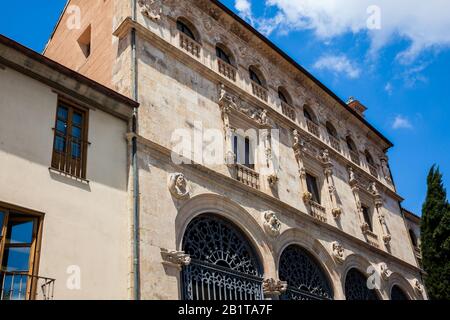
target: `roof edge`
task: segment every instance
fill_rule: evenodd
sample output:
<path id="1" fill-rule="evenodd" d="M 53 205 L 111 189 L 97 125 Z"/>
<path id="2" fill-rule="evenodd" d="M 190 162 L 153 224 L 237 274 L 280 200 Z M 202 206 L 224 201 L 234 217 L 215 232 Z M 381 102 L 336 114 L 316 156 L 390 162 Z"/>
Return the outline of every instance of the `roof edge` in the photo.
<path id="1" fill-rule="evenodd" d="M 0 33 L 0 43 L 6 46 L 18 51 L 28 57 L 48 66 L 49 67 L 58 71 L 67 76 L 87 85 L 92 87 L 101 93 L 106 95 L 119 102 L 132 108 L 136 108 L 139 107 L 139 103 L 121 94 L 116 91 L 77 72 L 31 49 L 26 47 L 15 41 L 7 37 Z"/>

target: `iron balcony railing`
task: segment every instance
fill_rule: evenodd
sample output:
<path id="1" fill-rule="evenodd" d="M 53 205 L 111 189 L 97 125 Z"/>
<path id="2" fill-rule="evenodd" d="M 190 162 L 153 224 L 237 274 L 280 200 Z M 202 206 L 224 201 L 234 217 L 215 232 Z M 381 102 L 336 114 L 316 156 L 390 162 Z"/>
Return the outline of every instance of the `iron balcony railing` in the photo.
<path id="1" fill-rule="evenodd" d="M 60 172 L 68 174 L 77 178 L 84 179 L 86 178 L 86 170 L 85 165 L 87 150 L 90 143 L 74 136 L 66 135 L 56 130 L 55 131 L 55 139 L 52 160 L 52 168 Z"/>
<path id="2" fill-rule="evenodd" d="M 183 267 L 183 291 L 185 300 L 232 300 L 236 301 L 257 300 L 264 300 L 263 289 L 263 279 L 259 277 L 245 274 L 228 269 L 217 265 L 213 265 L 202 261 L 193 260 L 188 266 Z"/>
<path id="3" fill-rule="evenodd" d="M 6 272 L 0 271 L 0 300 L 53 300 L 54 294 L 55 279 L 37 276 L 21 272 Z"/>
<path id="4" fill-rule="evenodd" d="M 308 300 L 333 300 L 330 298 L 325 296 L 321 296 L 317 295 L 311 293 L 300 289 L 296 289 L 291 287 L 288 287 L 286 291 L 281 295 L 280 300 L 300 300 L 304 301 Z"/>

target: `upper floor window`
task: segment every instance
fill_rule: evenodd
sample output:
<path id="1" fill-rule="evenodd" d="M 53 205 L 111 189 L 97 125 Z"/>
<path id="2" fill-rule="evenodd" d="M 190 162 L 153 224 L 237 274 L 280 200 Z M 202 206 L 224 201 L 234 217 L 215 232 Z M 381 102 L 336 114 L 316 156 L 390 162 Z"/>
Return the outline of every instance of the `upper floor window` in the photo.
<path id="1" fill-rule="evenodd" d="M 315 119 L 311 111 L 305 106 L 303 112 L 305 118 L 310 121 L 315 123 Z"/>
<path id="2" fill-rule="evenodd" d="M 355 144 L 349 135 L 346 139 L 347 146 L 349 150 L 353 152 L 357 152 L 357 149 Z"/>
<path id="3" fill-rule="evenodd" d="M 287 104 L 291 104 L 289 96 L 286 91 L 282 88 L 280 87 L 278 90 L 278 96 L 281 101 Z"/>
<path id="4" fill-rule="evenodd" d="M 308 173 L 306 175 L 306 179 L 308 192 L 312 194 L 312 200 L 317 203 L 320 204 L 321 204 L 321 199 L 318 185 L 317 178 L 314 176 Z"/>
<path id="5" fill-rule="evenodd" d="M 375 166 L 375 162 L 374 162 L 373 158 L 369 152 L 369 151 L 366 150 L 365 153 L 366 160 L 369 165 L 374 166 Z"/>
<path id="6" fill-rule="evenodd" d="M 326 122 L 326 127 L 327 133 L 331 136 L 335 138 L 338 138 L 337 132 L 335 128 L 330 122 Z"/>
<path id="7" fill-rule="evenodd" d="M 177 22 L 177 29 L 184 34 L 193 40 L 197 41 L 196 37 L 194 33 L 185 23 L 179 20 Z"/>
<path id="8" fill-rule="evenodd" d="M 59 101 L 56 114 L 56 121 L 54 131 L 54 141 L 52 159 L 52 168 L 79 178 L 86 179 L 87 140 L 88 110 L 78 107 L 64 101 Z"/>
<path id="9" fill-rule="evenodd" d="M 373 232 L 373 227 L 372 220 L 370 212 L 370 209 L 366 206 L 362 206 L 362 210 L 363 216 L 365 221 L 369 227 L 369 230 Z"/>
<path id="10" fill-rule="evenodd" d="M 233 140 L 233 145 L 234 153 L 236 157 L 236 163 L 243 165 L 253 170 L 255 169 L 254 158 L 254 145 L 249 137 L 245 137 L 238 135 L 234 135 Z"/>
<path id="11" fill-rule="evenodd" d="M 263 86 L 264 85 L 261 77 L 256 70 L 252 67 L 249 70 L 250 79 L 254 82 L 261 86 Z"/>
<path id="12" fill-rule="evenodd" d="M 223 61 L 231 65 L 232 63 L 230 55 L 225 52 L 225 50 L 218 46 L 216 48 L 216 56 Z"/>
<path id="13" fill-rule="evenodd" d="M 418 247 L 418 243 L 417 238 L 413 230 L 411 229 L 409 229 L 409 233 L 412 243 L 414 247 Z"/>

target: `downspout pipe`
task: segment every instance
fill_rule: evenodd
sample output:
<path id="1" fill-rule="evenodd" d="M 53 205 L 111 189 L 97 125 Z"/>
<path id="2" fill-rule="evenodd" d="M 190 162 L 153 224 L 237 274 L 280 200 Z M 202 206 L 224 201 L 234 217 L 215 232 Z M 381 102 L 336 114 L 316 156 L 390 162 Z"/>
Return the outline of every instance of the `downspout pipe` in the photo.
<path id="1" fill-rule="evenodd" d="M 140 291 L 140 239 L 139 232 L 140 228 L 139 209 L 139 181 L 138 166 L 137 143 L 137 108 L 134 107 L 132 121 L 132 131 L 133 135 L 132 140 L 132 163 L 133 185 L 133 300 L 141 300 Z M 136 49 L 136 31 L 134 26 L 131 31 L 131 63 L 132 95 L 134 100 L 138 101 L 138 69 Z M 137 21 L 137 5 L 136 0 L 131 0 L 132 12 L 132 20 Z"/>

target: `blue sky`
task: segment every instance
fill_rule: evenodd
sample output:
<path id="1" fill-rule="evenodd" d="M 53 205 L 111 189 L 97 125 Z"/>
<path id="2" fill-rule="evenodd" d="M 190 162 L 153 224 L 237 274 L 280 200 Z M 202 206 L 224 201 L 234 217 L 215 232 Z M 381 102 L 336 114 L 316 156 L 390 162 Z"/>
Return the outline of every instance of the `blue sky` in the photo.
<path id="1" fill-rule="evenodd" d="M 297 61 L 344 100 L 353 95 L 369 108 L 366 114 L 367 119 L 396 145 L 389 153 L 390 162 L 399 193 L 405 198 L 404 207 L 420 214 L 426 191 L 426 175 L 434 162 L 440 166 L 446 186 L 450 186 L 450 31 L 450 1 L 443 0 L 415 1 L 399 0 L 348 0 L 342 1 L 320 0 L 222 0 L 222 2 L 251 23 L 277 45 Z M 37 51 L 42 52 L 66 0 L 29 0 L 25 9 L 20 1 L 3 2 L 1 6 L 0 33 L 13 39 Z M 376 8 L 370 7 L 373 3 L 378 3 Z M 368 19 L 372 29 L 367 28 Z"/>

